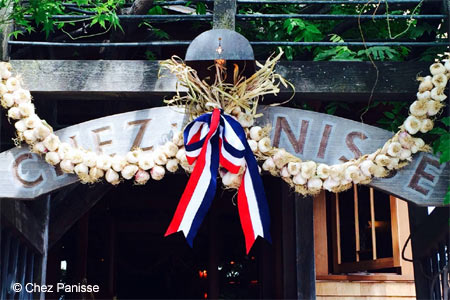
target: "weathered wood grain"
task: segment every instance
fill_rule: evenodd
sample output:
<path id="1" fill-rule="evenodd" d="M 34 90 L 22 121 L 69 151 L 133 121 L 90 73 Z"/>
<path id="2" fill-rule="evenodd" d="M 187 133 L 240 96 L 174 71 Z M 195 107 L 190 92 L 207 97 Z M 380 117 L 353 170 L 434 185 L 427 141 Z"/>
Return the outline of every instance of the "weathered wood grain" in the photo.
<path id="1" fill-rule="evenodd" d="M 176 79 L 165 71 L 161 73 L 162 77 L 158 78 L 159 62 L 153 61 L 101 60 L 97 61 L 77 60 L 12 60 L 11 62 L 16 72 L 22 76 L 26 85 L 35 96 L 63 99 L 72 97 L 88 100 L 93 98 L 118 97 L 133 97 L 137 99 L 143 99 L 151 95 L 168 95 L 176 91 Z M 346 101 L 368 101 L 370 95 L 376 79 L 376 70 L 370 62 L 324 62 L 297 61 L 293 62 L 280 62 L 276 70 L 294 85 L 297 100 Z M 379 100 L 404 101 L 411 101 L 416 93 L 418 84 L 415 79 L 418 74 L 427 74 L 429 63 L 423 62 L 376 62 L 379 73 L 379 79 L 374 90 L 373 98 Z M 290 95 L 291 91 L 283 88 L 281 93 L 284 98 Z"/>
<path id="2" fill-rule="evenodd" d="M 359 156 L 364 153 L 371 153 L 380 147 L 393 135 L 385 130 L 353 121 L 325 114 L 289 108 L 261 106 L 261 112 L 265 115 L 257 120 L 260 125 L 272 125 L 271 137 L 274 146 L 281 147 L 304 160 L 313 160 L 320 163 L 335 164 Z M 137 146 L 145 150 L 164 143 L 172 137 L 174 131 L 181 130 L 186 122 L 185 115 L 170 107 L 159 107 L 105 117 L 66 128 L 57 132 L 61 140 L 101 153 L 111 154 L 124 153 Z M 0 154 L 0 198 L 31 199 L 76 182 L 77 178 L 73 175 L 62 174 L 46 163 L 35 154 L 30 154 L 26 148 L 15 148 Z M 422 205 L 442 206 L 449 178 L 449 164 L 439 164 L 439 159 L 431 154 L 421 153 L 414 156 L 412 163 L 389 178 L 375 180 L 369 185 L 398 197 Z"/>

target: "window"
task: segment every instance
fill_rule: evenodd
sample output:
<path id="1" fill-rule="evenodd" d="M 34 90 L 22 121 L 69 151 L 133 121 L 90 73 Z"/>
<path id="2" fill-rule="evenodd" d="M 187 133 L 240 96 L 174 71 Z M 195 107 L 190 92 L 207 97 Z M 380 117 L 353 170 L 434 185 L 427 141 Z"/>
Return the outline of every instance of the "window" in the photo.
<path id="1" fill-rule="evenodd" d="M 318 279 L 332 275 L 359 276 L 370 277 L 374 279 L 413 280 L 412 264 L 401 259 L 401 252 L 404 244 L 409 234 L 409 224 L 407 203 L 390 195 L 378 191 L 368 187 L 355 185 L 349 190 L 338 194 L 325 192 L 316 197 L 314 205 L 314 225 L 316 265 L 316 273 Z M 409 245 L 405 253 L 407 257 L 411 257 L 411 250 Z"/>

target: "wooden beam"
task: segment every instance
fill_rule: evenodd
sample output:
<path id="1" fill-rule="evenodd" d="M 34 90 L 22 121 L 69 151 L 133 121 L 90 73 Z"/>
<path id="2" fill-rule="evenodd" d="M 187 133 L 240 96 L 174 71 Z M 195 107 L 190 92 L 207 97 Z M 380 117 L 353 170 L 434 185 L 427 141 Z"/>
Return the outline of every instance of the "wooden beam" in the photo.
<path id="1" fill-rule="evenodd" d="M 158 78 L 159 61 L 101 60 L 11 60 L 14 71 L 22 76 L 26 87 L 30 89 L 34 97 L 42 97 L 61 100 L 78 98 L 86 100 L 97 99 L 147 99 L 150 95 L 158 96 L 158 100 L 152 100 L 157 105 L 162 104 L 162 96 L 173 94 L 176 90 L 176 78 L 164 71 L 160 74 L 164 77 Z M 278 64 L 277 71 L 295 86 L 296 100 L 349 101 L 368 101 L 370 94 L 375 83 L 376 71 L 370 62 L 337 62 L 283 61 Z M 429 62 L 376 62 L 380 75 L 373 96 L 376 100 L 405 101 L 411 101 L 417 91 L 418 83 L 415 79 L 419 74 L 423 75 L 428 74 Z M 283 88 L 279 96 L 271 99 L 267 96 L 266 101 L 280 101 L 291 95 L 292 91 Z"/>
<path id="2" fill-rule="evenodd" d="M 296 245 L 296 262 L 297 284 L 297 299 L 316 299 L 315 280 L 316 280 L 315 271 L 314 242 L 313 205 L 314 197 L 303 197 L 296 195 L 295 200 Z"/>
<path id="3" fill-rule="evenodd" d="M 65 233 L 109 191 L 112 189 L 112 185 L 102 184 L 98 184 L 95 186 L 83 185 L 79 184 L 71 192 L 60 197 L 56 196 L 52 203 L 49 227 L 49 248 L 51 248 Z"/>

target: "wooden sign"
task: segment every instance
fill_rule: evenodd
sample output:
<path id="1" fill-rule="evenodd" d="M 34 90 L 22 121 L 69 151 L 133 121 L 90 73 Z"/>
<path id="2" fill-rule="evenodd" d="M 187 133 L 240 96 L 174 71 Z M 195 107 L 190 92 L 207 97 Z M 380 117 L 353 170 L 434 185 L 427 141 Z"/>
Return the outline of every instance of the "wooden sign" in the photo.
<path id="1" fill-rule="evenodd" d="M 261 106 L 261 112 L 265 115 L 257 120 L 261 126 L 272 125 L 271 137 L 274 146 L 283 148 L 304 160 L 312 160 L 329 164 L 336 164 L 373 151 L 380 147 L 393 135 L 385 130 L 353 121 L 325 114 L 290 108 Z M 58 131 L 57 134 L 62 141 L 106 154 L 125 153 L 135 147 L 139 147 L 146 151 L 171 139 L 175 131 L 182 130 L 187 121 L 185 115 L 180 111 L 170 107 L 154 108 L 110 116 L 75 125 Z M 77 176 L 65 174 L 49 165 L 41 158 L 24 147 L 11 149 L 0 154 L 0 198 L 32 199 L 76 182 Z M 437 157 L 430 154 L 421 153 L 415 155 L 412 163 L 389 178 L 376 179 L 369 185 L 401 198 L 425 206 L 442 206 L 450 172 L 448 164 L 440 165 Z"/>

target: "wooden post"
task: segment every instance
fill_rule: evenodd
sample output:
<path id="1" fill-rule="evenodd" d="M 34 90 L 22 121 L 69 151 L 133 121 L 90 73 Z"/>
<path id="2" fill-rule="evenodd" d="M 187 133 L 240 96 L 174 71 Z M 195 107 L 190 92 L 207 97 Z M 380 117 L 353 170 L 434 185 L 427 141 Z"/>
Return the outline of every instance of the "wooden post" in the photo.
<path id="1" fill-rule="evenodd" d="M 297 293 L 297 299 L 316 299 L 315 282 L 315 268 L 314 245 L 313 203 L 313 197 L 303 197 L 296 195 L 295 200 L 296 248 Z"/>
<path id="2" fill-rule="evenodd" d="M 289 186 L 283 182 L 281 187 L 282 215 L 282 242 L 283 270 L 283 298 L 288 299 L 292 299 L 297 297 L 296 263 L 296 250 L 295 227 L 295 204 L 294 197 L 290 190 Z"/>
<path id="3" fill-rule="evenodd" d="M 428 215 L 427 211 L 427 207 L 419 207 L 413 204 L 408 203 L 409 217 L 410 222 L 411 242 L 413 257 L 414 275 L 416 294 L 417 299 L 429 299 L 430 283 L 429 279 L 427 279 L 431 277 L 431 269 L 430 260 L 427 258 L 421 259 L 417 257 L 414 257 L 415 252 L 417 253 L 416 249 L 420 246 L 421 241 L 416 238 L 414 234 L 427 217 Z"/>
<path id="4" fill-rule="evenodd" d="M 235 30 L 235 24 L 236 4 L 236 0 L 214 0 L 214 4 L 213 27 L 215 29 L 224 29 Z"/>
<path id="5" fill-rule="evenodd" d="M 44 207 L 43 220 L 44 224 L 43 239 L 43 250 L 41 264 L 41 271 L 40 273 L 41 281 L 40 283 L 43 287 L 46 283 L 47 268 L 48 250 L 48 245 L 49 229 L 50 207 L 51 195 L 48 195 L 43 199 L 44 203 Z M 40 299 L 43 300 L 45 299 L 45 293 L 41 291 L 40 295 Z"/>

